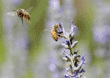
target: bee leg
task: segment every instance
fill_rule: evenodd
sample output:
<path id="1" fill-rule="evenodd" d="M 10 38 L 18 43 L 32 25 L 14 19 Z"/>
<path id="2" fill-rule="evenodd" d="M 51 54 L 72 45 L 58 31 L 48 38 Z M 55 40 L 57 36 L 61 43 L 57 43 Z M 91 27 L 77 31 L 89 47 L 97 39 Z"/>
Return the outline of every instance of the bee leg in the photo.
<path id="1" fill-rule="evenodd" d="M 22 27 L 23 25 L 23 17 L 21 17 L 22 23 Z"/>
<path id="2" fill-rule="evenodd" d="M 30 23 L 30 20 L 27 21 Z"/>
<path id="3" fill-rule="evenodd" d="M 58 34 L 59 37 L 63 38 L 65 36 L 61 35 Z"/>
<path id="4" fill-rule="evenodd" d="M 64 32 L 63 31 L 59 32 L 56 33 L 60 34 Z"/>

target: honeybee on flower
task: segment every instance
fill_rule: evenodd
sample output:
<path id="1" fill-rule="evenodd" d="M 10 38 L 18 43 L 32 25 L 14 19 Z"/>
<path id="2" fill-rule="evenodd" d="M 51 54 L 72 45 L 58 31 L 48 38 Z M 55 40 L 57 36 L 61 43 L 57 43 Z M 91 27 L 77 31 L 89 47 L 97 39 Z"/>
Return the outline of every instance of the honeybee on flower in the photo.
<path id="1" fill-rule="evenodd" d="M 53 27 L 53 31 L 52 29 L 51 34 L 54 40 L 57 41 L 58 41 L 58 37 L 63 37 L 63 36 L 59 34 L 63 33 L 63 31 L 58 31 L 60 30 L 62 26 L 60 22 L 59 24 L 55 24 Z"/>

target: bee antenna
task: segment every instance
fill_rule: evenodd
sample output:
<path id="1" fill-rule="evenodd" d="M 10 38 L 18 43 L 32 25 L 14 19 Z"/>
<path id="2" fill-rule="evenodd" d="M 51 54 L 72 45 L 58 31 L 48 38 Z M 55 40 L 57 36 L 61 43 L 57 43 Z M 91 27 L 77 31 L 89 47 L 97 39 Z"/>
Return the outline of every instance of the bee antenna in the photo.
<path id="1" fill-rule="evenodd" d="M 30 7 L 30 8 L 25 11 L 28 11 L 30 10 L 34 7 Z"/>
<path id="2" fill-rule="evenodd" d="M 30 7 L 29 10 L 33 8 L 31 7 Z"/>
<path id="3" fill-rule="evenodd" d="M 15 11 L 17 10 L 13 10 L 11 11 Z"/>

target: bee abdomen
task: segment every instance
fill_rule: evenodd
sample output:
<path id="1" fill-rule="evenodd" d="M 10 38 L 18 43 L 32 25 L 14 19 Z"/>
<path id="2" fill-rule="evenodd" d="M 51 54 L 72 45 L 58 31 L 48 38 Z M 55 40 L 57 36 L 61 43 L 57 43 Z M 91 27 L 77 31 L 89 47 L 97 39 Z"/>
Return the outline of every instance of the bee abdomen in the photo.
<path id="1" fill-rule="evenodd" d="M 29 24 L 30 22 L 30 16 L 27 12 L 24 16 L 24 18 L 28 20 Z"/>
<path id="2" fill-rule="evenodd" d="M 51 33 L 52 36 L 55 41 L 58 41 L 57 31 L 56 33 L 54 29 Z"/>

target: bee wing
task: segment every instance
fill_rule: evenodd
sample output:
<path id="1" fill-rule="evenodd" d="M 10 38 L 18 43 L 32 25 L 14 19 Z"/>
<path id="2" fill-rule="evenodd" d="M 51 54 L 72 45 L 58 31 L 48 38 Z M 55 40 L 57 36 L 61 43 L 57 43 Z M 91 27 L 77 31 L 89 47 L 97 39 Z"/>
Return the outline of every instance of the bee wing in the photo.
<path id="1" fill-rule="evenodd" d="M 44 31 L 46 31 L 51 30 L 51 31 L 55 29 L 52 29 L 52 27 L 49 29 L 44 29 Z"/>
<path id="2" fill-rule="evenodd" d="M 31 6 L 30 8 L 25 11 L 29 12 L 32 8 Z"/>
<path id="3" fill-rule="evenodd" d="M 7 15 L 12 16 L 14 16 L 18 14 L 15 12 L 8 12 Z"/>

